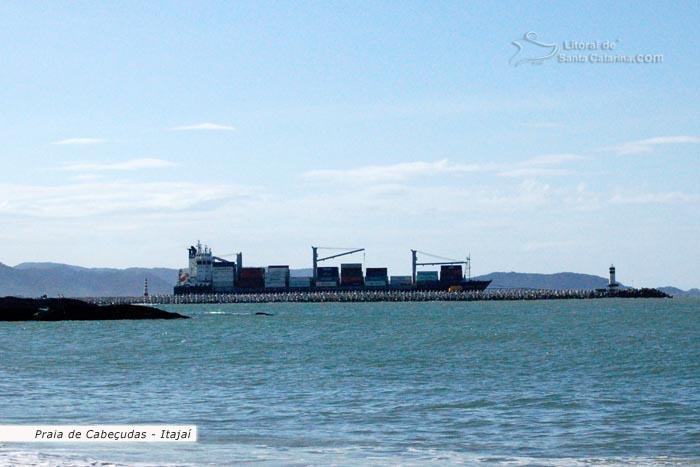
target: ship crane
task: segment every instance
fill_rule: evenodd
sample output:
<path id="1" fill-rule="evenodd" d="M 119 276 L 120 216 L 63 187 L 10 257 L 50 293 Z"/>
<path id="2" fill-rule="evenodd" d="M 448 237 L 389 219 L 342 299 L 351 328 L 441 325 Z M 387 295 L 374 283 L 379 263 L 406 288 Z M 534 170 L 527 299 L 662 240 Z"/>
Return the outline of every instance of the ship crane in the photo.
<path id="1" fill-rule="evenodd" d="M 412 254 L 412 278 L 414 285 L 416 282 L 417 266 L 451 265 L 465 265 L 465 272 L 466 276 L 465 279 L 471 280 L 471 276 L 470 255 L 463 261 L 439 256 L 415 250 L 411 250 Z M 443 261 L 425 262 L 418 262 L 417 256 L 419 253 L 422 255 L 441 260 Z"/>
<path id="2" fill-rule="evenodd" d="M 315 283 L 318 279 L 317 272 L 318 266 L 318 262 L 319 262 L 335 258 L 360 252 L 365 251 L 365 248 L 349 248 L 327 247 L 320 247 L 312 246 L 313 266 L 313 279 Z M 318 249 L 333 250 L 349 250 L 344 252 L 329 256 L 321 258 L 318 257 Z"/>

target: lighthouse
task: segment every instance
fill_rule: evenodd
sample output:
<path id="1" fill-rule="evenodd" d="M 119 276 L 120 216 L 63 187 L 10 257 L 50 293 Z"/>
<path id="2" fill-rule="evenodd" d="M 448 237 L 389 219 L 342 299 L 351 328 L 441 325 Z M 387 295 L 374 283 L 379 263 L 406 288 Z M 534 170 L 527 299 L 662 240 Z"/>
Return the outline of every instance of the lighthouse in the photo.
<path id="1" fill-rule="evenodd" d="M 608 287 L 612 289 L 612 288 L 616 288 L 620 285 L 616 282 L 616 270 L 614 265 L 611 265 L 609 269 L 609 283 Z"/>

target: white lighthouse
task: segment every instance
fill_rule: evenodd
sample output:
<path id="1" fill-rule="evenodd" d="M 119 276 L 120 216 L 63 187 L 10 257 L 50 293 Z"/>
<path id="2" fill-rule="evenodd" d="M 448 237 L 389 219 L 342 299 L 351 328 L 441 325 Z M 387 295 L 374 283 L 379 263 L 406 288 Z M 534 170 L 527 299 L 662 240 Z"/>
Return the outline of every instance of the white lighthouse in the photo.
<path id="1" fill-rule="evenodd" d="M 616 282 L 616 270 L 614 265 L 611 265 L 609 269 L 609 283 L 608 287 L 612 289 L 612 288 L 616 288 L 620 285 Z"/>

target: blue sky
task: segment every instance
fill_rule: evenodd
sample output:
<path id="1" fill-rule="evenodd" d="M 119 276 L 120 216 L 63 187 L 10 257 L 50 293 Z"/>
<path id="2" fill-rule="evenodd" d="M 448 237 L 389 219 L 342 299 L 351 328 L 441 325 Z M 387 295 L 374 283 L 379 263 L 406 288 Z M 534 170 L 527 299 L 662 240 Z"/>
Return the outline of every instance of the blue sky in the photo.
<path id="1" fill-rule="evenodd" d="M 185 248 L 199 239 L 221 255 L 242 251 L 247 265 L 287 264 L 310 267 L 310 246 L 366 247 L 365 266 L 389 266 L 391 275 L 409 273 L 411 248 L 460 259 L 471 252 L 474 274 L 503 271 L 552 273 L 570 271 L 603 275 L 614 262 L 621 282 L 636 286 L 700 287 L 699 98 L 700 55 L 696 34 L 700 5 L 696 2 L 654 3 L 614 2 L 355 2 L 0 2 L 0 156 L 6 168 L 0 176 L 1 262 L 11 265 L 28 261 L 54 261 L 90 267 L 186 266 Z M 563 63 L 564 57 L 659 55 L 658 63 Z M 540 44 L 557 45 L 557 55 L 531 64 L 545 48 L 524 39 L 532 31 Z M 593 44 L 594 50 L 565 50 L 566 41 Z"/>

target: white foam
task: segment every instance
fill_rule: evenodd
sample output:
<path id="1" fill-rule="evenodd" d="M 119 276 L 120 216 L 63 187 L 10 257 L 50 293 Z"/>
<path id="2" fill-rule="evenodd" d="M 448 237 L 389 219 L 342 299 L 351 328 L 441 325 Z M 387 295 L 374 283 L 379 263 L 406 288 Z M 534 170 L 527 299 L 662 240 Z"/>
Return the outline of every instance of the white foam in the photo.
<path id="1" fill-rule="evenodd" d="M 261 467 L 304 467 L 321 466 L 356 467 L 370 465 L 378 467 L 434 467 L 453 466 L 476 467 L 682 467 L 698 466 L 698 459 L 663 457 L 625 457 L 607 458 L 603 457 L 581 458 L 564 457 L 560 458 L 543 458 L 477 454 L 416 448 L 409 448 L 402 452 L 394 451 L 389 452 L 363 447 L 309 448 L 284 448 L 234 445 L 228 446 L 200 446 L 196 453 L 197 463 L 171 463 L 156 461 L 113 461 L 101 460 L 93 457 L 123 457 L 119 455 L 109 455 L 110 451 L 89 455 L 79 452 L 64 450 L 43 451 L 11 449 L 0 447 L 0 467 L 53 467 L 57 466 L 78 467 L 190 467 L 197 465 L 246 465 L 251 463 Z M 158 457 L 158 452 L 142 452 L 128 457 Z"/>
<path id="2" fill-rule="evenodd" d="M 93 459 L 80 453 L 60 451 L 62 450 L 48 452 L 44 451 L 18 450 L 4 449 L 0 447 L 0 466 L 5 467 L 54 467 L 58 466 L 65 467 L 174 467 L 189 467 L 193 464 L 165 464 L 161 462 L 156 463 L 146 462 L 132 462 L 124 463 Z"/>

